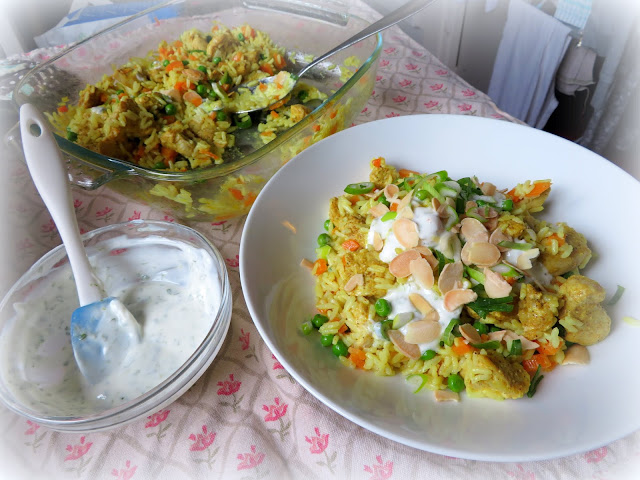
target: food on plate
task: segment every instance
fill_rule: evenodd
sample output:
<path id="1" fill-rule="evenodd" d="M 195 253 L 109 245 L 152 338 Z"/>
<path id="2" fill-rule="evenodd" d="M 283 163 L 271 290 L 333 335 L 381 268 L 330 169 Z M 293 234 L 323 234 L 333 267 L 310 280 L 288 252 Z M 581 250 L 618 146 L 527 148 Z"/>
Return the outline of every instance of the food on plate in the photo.
<path id="1" fill-rule="evenodd" d="M 81 90 L 76 106 L 63 102 L 49 118 L 73 142 L 104 155 L 129 161 L 143 167 L 179 172 L 220 164 L 242 155 L 235 148 L 237 131 L 250 129 L 258 143 L 267 143 L 275 138 L 277 133 L 298 123 L 311 111 L 315 101 L 323 100 L 328 97 L 316 88 L 305 84 L 296 85 L 290 95 L 282 98 L 279 92 L 286 92 L 293 81 L 287 69 L 286 53 L 283 47 L 275 45 L 267 34 L 248 25 L 231 28 L 215 23 L 209 33 L 194 29 L 183 32 L 180 38 L 170 43 L 162 41 L 157 49 L 143 58 L 133 57 L 125 64 L 114 68 L 114 73 Z M 276 74 L 274 83 L 260 85 L 252 90 L 236 87 Z M 257 106 L 269 106 L 268 110 L 250 114 L 236 113 Z"/>
<path id="2" fill-rule="evenodd" d="M 464 389 L 470 397 L 514 399 L 533 395 L 543 375 L 559 365 L 589 363 L 587 347 L 606 338 L 612 322 L 603 306 L 606 293 L 601 285 L 581 273 L 593 255 L 584 236 L 564 223 L 550 223 L 536 218 L 551 190 L 550 180 L 526 181 L 509 190 L 471 177 L 452 180 L 445 170 L 428 175 L 387 165 L 384 158 L 372 159 L 369 181 L 347 185 L 345 194 L 331 199 L 323 233 L 318 236 L 317 260 L 303 262 L 316 277 L 316 315 L 301 328 L 307 335 L 317 328 L 322 346 L 330 347 L 344 365 L 386 375 L 402 374 L 419 385 L 417 391 L 425 387 L 435 392 L 437 401 L 457 400 Z"/>

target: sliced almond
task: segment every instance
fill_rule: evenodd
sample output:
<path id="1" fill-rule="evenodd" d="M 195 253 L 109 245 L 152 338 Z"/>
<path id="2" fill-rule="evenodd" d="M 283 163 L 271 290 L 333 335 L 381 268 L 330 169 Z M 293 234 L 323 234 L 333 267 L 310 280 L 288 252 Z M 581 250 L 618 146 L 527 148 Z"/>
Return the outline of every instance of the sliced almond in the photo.
<path id="1" fill-rule="evenodd" d="M 439 323 L 427 320 L 420 320 L 418 321 L 410 322 L 406 327 L 406 333 L 404 338 L 407 343 L 414 344 L 421 344 L 431 342 L 434 340 L 438 339 L 441 333 L 441 327 Z"/>
<path id="2" fill-rule="evenodd" d="M 372 244 L 374 248 L 375 251 L 381 251 L 384 245 L 383 242 L 381 235 L 377 232 L 373 232 L 373 240 Z"/>
<path id="3" fill-rule="evenodd" d="M 518 335 L 511 331 L 506 330 L 503 341 L 508 342 L 512 341 L 517 339 L 521 341 L 521 346 L 523 351 L 528 350 L 534 350 L 541 346 L 537 343 L 532 341 L 521 335 Z"/>
<path id="4" fill-rule="evenodd" d="M 507 332 L 506 330 L 498 330 L 500 331 L 496 331 L 488 333 L 488 339 L 491 341 L 501 341 L 505 338 L 504 337 Z"/>
<path id="5" fill-rule="evenodd" d="M 489 298 L 500 298 L 508 296 L 511 293 L 512 287 L 504 278 L 501 274 L 495 272 L 486 267 L 482 270 L 485 277 L 484 287 Z"/>
<path id="6" fill-rule="evenodd" d="M 350 292 L 354 290 L 355 288 L 364 284 L 364 278 L 363 274 L 354 274 L 347 282 L 344 287 L 344 291 Z"/>
<path id="7" fill-rule="evenodd" d="M 483 182 L 480 186 L 480 188 L 484 195 L 491 196 L 495 194 L 496 190 L 496 186 L 491 183 L 487 182 Z"/>
<path id="8" fill-rule="evenodd" d="M 494 217 L 496 218 L 489 218 L 484 224 L 484 225 L 488 232 L 492 232 L 495 231 L 498 225 L 498 217 Z"/>
<path id="9" fill-rule="evenodd" d="M 465 205 L 465 212 L 473 208 L 475 208 L 477 207 L 477 203 L 474 201 L 467 201 Z"/>
<path id="10" fill-rule="evenodd" d="M 369 198 L 375 199 L 380 196 L 383 192 L 383 190 L 378 190 L 376 189 L 375 191 L 364 194 L 364 196 L 365 196 Z"/>
<path id="11" fill-rule="evenodd" d="M 451 391 L 452 390 L 437 390 L 433 393 L 437 402 L 448 402 L 453 401 L 458 402 L 460 401 L 460 397 L 459 393 Z"/>
<path id="12" fill-rule="evenodd" d="M 414 215 L 413 211 L 410 206 L 406 206 L 402 207 L 398 207 L 398 216 L 402 218 L 413 219 Z"/>
<path id="13" fill-rule="evenodd" d="M 489 208 L 488 210 L 484 211 L 483 212 L 483 216 L 488 219 L 492 219 L 498 217 L 498 211 L 493 208 Z"/>
<path id="14" fill-rule="evenodd" d="M 497 264 L 500 260 L 501 254 L 496 245 L 494 245 L 488 242 L 472 242 L 465 244 L 465 247 L 469 246 L 466 253 L 466 257 L 469 263 L 480 266 L 492 266 Z"/>
<path id="15" fill-rule="evenodd" d="M 409 293 L 409 299 L 413 306 L 424 316 L 430 314 L 434 309 L 433 307 L 424 297 L 417 293 Z"/>
<path id="16" fill-rule="evenodd" d="M 420 245 L 413 248 L 415 250 L 419 252 L 422 257 L 426 259 L 430 266 L 434 269 L 438 267 L 438 261 L 434 255 L 430 248 Z"/>
<path id="17" fill-rule="evenodd" d="M 489 242 L 497 246 L 500 251 L 504 252 L 509 249 L 505 247 L 501 247 L 497 244 L 504 241 L 512 241 L 512 237 L 510 235 L 503 233 L 502 229 L 496 228 L 491 234 L 489 238 Z"/>
<path id="18" fill-rule="evenodd" d="M 476 329 L 472 325 L 467 323 L 468 324 L 463 324 L 459 326 L 459 330 L 461 334 L 468 342 L 473 344 L 477 344 L 482 342 L 480 335 Z"/>
<path id="19" fill-rule="evenodd" d="M 397 185 L 393 184 L 390 184 L 386 185 L 383 191 L 386 198 L 389 202 L 397 196 L 399 192 L 399 188 Z"/>
<path id="20" fill-rule="evenodd" d="M 373 217 L 377 218 L 381 217 L 390 211 L 389 210 L 389 209 L 385 204 L 381 203 L 377 203 L 377 204 L 370 208 L 369 212 Z"/>
<path id="21" fill-rule="evenodd" d="M 389 264 L 389 272 L 397 278 L 403 278 L 407 277 L 411 274 L 410 267 L 410 261 L 420 258 L 420 254 L 414 249 L 403 252 L 394 258 Z"/>
<path id="22" fill-rule="evenodd" d="M 399 243 L 404 247 L 409 249 L 418 245 L 419 241 L 419 237 L 417 225 L 414 221 L 406 218 L 398 218 L 393 224 L 392 229 Z"/>
<path id="23" fill-rule="evenodd" d="M 400 211 L 405 207 L 410 206 L 411 198 L 412 200 L 412 192 L 410 192 L 407 194 L 399 201 L 398 206 L 398 211 Z"/>
<path id="24" fill-rule="evenodd" d="M 409 266 L 410 272 L 413 276 L 416 281 L 422 288 L 427 289 L 431 289 L 434 284 L 434 276 L 432 267 L 426 259 L 421 257 L 410 261 Z"/>
<path id="25" fill-rule="evenodd" d="M 459 308 L 468 303 L 475 301 L 477 298 L 477 294 L 473 291 L 469 289 L 454 289 L 449 291 L 444 295 L 443 302 L 445 309 L 450 312 L 454 311 Z"/>
<path id="26" fill-rule="evenodd" d="M 437 212 L 440 206 L 441 206 L 441 203 L 436 197 L 432 198 L 432 208 Z"/>
<path id="27" fill-rule="evenodd" d="M 532 264 L 531 260 L 537 258 L 540 252 L 538 248 L 533 248 L 522 252 L 517 258 L 517 266 L 524 270 L 528 270 L 532 268 Z"/>
<path id="28" fill-rule="evenodd" d="M 461 227 L 460 232 L 465 238 L 466 242 L 487 242 L 489 239 L 489 235 L 484 225 L 478 220 L 474 218 L 468 217 L 461 220 Z"/>
<path id="29" fill-rule="evenodd" d="M 446 293 L 459 287 L 462 281 L 463 271 L 463 266 L 461 262 L 447 263 L 440 274 L 438 281 L 438 287 L 442 295 L 445 295 Z"/>
<path id="30" fill-rule="evenodd" d="M 305 258 L 303 258 L 300 263 L 301 266 L 310 270 L 314 269 L 313 268 L 314 263 L 309 260 Z"/>
<path id="31" fill-rule="evenodd" d="M 400 331 L 396 330 L 389 330 L 387 333 L 390 339 L 398 351 L 408 357 L 412 359 L 418 359 L 421 354 L 419 347 L 415 344 L 407 343 L 405 340 L 404 336 Z"/>
<path id="32" fill-rule="evenodd" d="M 578 344 L 574 344 L 565 351 L 565 355 L 561 365 L 572 364 L 585 365 L 590 363 L 590 355 L 586 347 L 582 345 Z"/>

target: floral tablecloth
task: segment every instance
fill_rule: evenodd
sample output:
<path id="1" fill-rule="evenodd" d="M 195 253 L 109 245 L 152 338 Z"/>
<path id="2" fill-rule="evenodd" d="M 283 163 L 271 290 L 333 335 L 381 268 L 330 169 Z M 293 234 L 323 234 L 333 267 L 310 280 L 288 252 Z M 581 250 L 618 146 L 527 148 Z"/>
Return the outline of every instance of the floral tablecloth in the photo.
<path id="1" fill-rule="evenodd" d="M 440 456 L 404 446 L 370 432 L 345 419 L 314 398 L 295 381 L 264 344 L 252 322 L 243 298 L 239 276 L 239 244 L 245 218 L 220 222 L 191 224 L 217 245 L 228 265 L 234 300 L 231 324 L 227 339 L 210 368 L 185 395 L 166 408 L 126 426 L 102 433 L 78 434 L 53 432 L 0 407 L 0 478 L 182 479 L 187 478 L 259 479 L 264 478 L 352 478 L 356 479 L 471 478 L 531 480 L 550 479 L 633 479 L 640 470 L 640 432 L 593 451 L 555 460 L 519 463 L 490 463 Z M 392 116 L 429 113 L 474 115 L 516 121 L 504 113 L 484 94 L 474 89 L 396 27 L 384 32 L 384 50 L 380 58 L 375 90 L 355 124 Z M 43 254 L 61 242 L 56 228 L 33 186 L 25 165 L 9 152 L 2 156 L 3 227 L 8 247 L 3 249 L 4 289 Z M 167 214 L 135 203 L 105 188 L 92 192 L 74 190 L 75 207 L 83 232 L 116 222 L 142 218 L 175 221 Z M 37 52 L 29 57 L 30 61 L 42 61 L 48 52 Z"/>

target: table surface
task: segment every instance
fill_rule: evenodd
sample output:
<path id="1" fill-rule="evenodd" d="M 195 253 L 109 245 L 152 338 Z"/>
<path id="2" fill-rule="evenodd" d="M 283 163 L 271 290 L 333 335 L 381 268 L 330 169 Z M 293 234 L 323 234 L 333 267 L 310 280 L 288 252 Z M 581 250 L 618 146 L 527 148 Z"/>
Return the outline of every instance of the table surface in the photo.
<path id="1" fill-rule="evenodd" d="M 227 263 L 233 294 L 233 314 L 227 338 L 210 368 L 181 399 L 144 419 L 104 433 L 77 434 L 53 432 L 0 407 L 0 478 L 176 479 L 181 478 L 356 478 L 378 480 L 396 478 L 496 478 L 527 480 L 558 478 L 574 479 L 610 479 L 633 478 L 640 469 L 640 432 L 592 451 L 554 460 L 517 463 L 480 462 L 432 454 L 399 444 L 370 432 L 341 417 L 312 396 L 292 378 L 264 344 L 252 322 L 243 297 L 238 270 L 240 239 L 245 217 L 221 222 L 188 224 L 206 235 L 219 249 Z M 490 99 L 464 81 L 396 27 L 386 30 L 374 91 L 355 124 L 393 116 L 427 113 L 474 115 L 517 121 L 498 109 Z M 25 165 L 13 155 L 3 155 L 6 189 L 9 229 L 15 234 L 3 269 L 19 274 L 61 241 L 54 224 L 35 190 Z M 85 232 L 109 224 L 140 218 L 175 221 L 168 215 L 122 197 L 105 187 L 93 192 L 74 190 L 73 194 L 81 231 Z M 41 62 L 52 52 L 40 51 L 29 53 L 28 61 Z M 376 16 L 362 5 L 360 15 Z"/>

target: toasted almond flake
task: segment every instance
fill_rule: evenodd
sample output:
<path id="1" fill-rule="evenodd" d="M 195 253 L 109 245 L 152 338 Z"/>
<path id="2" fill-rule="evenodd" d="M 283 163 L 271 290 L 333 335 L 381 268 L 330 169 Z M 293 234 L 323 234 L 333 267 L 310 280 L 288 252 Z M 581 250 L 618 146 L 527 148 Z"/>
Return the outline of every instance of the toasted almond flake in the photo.
<path id="1" fill-rule="evenodd" d="M 412 249 L 419 252 L 422 257 L 426 259 L 430 266 L 434 269 L 438 267 L 438 261 L 431 250 L 427 247 L 418 245 Z"/>
<path id="2" fill-rule="evenodd" d="M 500 298 L 508 296 L 511 293 L 512 287 L 504 278 L 501 274 L 497 273 L 486 267 L 482 270 L 485 277 L 485 282 L 484 284 L 485 290 L 489 298 Z"/>
<path id="3" fill-rule="evenodd" d="M 504 337 L 507 332 L 506 330 L 498 330 L 500 331 L 496 331 L 488 333 L 488 339 L 491 341 L 501 341 L 505 338 Z"/>
<path id="4" fill-rule="evenodd" d="M 301 266 L 310 270 L 314 269 L 313 268 L 314 263 L 309 260 L 305 258 L 303 258 L 300 263 Z"/>
<path id="5" fill-rule="evenodd" d="M 578 344 L 574 344 L 565 351 L 565 355 L 561 365 L 571 364 L 586 365 L 590 363 L 590 355 L 586 347 L 582 345 Z"/>
<path id="6" fill-rule="evenodd" d="M 496 190 L 496 186 L 491 183 L 487 182 L 483 182 L 480 186 L 480 188 L 484 195 L 491 196 L 495 194 Z"/>
<path id="7" fill-rule="evenodd" d="M 441 327 L 439 323 L 424 319 L 418 321 L 410 322 L 406 327 L 406 332 L 404 338 L 407 343 L 414 344 L 419 344 L 431 342 L 439 337 L 441 333 Z"/>
<path id="8" fill-rule="evenodd" d="M 347 282 L 344 287 L 344 291 L 350 292 L 354 290 L 357 286 L 360 286 L 364 284 L 364 278 L 363 274 L 359 273 L 361 274 L 354 274 Z"/>
<path id="9" fill-rule="evenodd" d="M 402 278 L 407 277 L 411 274 L 410 267 L 410 261 L 420 258 L 420 254 L 415 250 L 411 249 L 401 253 L 392 260 L 389 264 L 389 272 L 397 278 Z"/>
<path id="10" fill-rule="evenodd" d="M 477 293 L 469 289 L 454 289 L 447 292 L 444 296 L 443 303 L 446 310 L 450 312 L 454 311 L 464 305 L 471 302 L 475 301 L 477 298 Z"/>
<path id="11" fill-rule="evenodd" d="M 398 216 L 402 218 L 413 219 L 414 215 L 413 211 L 410 206 L 405 206 L 401 208 L 399 207 L 398 213 L 399 212 Z"/>
<path id="12" fill-rule="evenodd" d="M 432 208 L 437 212 L 441 205 L 441 203 L 436 197 L 432 198 Z"/>
<path id="13" fill-rule="evenodd" d="M 399 243 L 404 247 L 410 249 L 418 245 L 419 239 L 417 224 L 412 220 L 405 218 L 398 218 L 393 224 L 392 229 Z"/>
<path id="14" fill-rule="evenodd" d="M 453 401 L 458 402 L 460 401 L 460 397 L 459 393 L 448 390 L 436 390 L 434 393 L 435 400 L 438 402 L 448 402 Z"/>
<path id="15" fill-rule="evenodd" d="M 516 261 L 518 267 L 524 270 L 528 270 L 532 268 L 532 264 L 531 260 L 537 258 L 540 252 L 538 248 L 533 248 L 522 252 L 517 258 L 517 263 Z"/>
<path id="16" fill-rule="evenodd" d="M 461 334 L 468 342 L 473 344 L 477 344 L 482 342 L 480 335 L 476 329 L 472 325 L 467 323 L 468 324 L 463 324 L 459 326 L 459 330 Z"/>
<path id="17" fill-rule="evenodd" d="M 484 225 L 478 220 L 474 218 L 468 217 L 461 220 L 461 227 L 460 232 L 465 238 L 466 242 L 487 242 L 489 238 L 489 235 Z"/>
<path id="18" fill-rule="evenodd" d="M 505 241 L 512 241 L 512 237 L 510 235 L 506 234 L 500 228 L 494 230 L 491 234 L 489 238 L 489 242 L 497 246 L 500 251 L 504 252 L 508 250 L 508 248 L 498 246 L 499 243 Z"/>
<path id="19" fill-rule="evenodd" d="M 495 231 L 498 226 L 498 219 L 496 216 L 495 218 L 491 218 L 487 220 L 484 224 L 484 225 L 488 232 L 492 232 Z"/>
<path id="20" fill-rule="evenodd" d="M 389 210 L 389 209 L 385 204 L 381 203 L 377 203 L 377 204 L 370 208 L 369 212 L 373 217 L 377 218 L 381 217 L 390 211 Z"/>
<path id="21" fill-rule="evenodd" d="M 492 208 L 489 208 L 485 215 L 483 215 L 484 217 L 488 219 L 492 219 L 498 217 L 498 211 Z"/>
<path id="22" fill-rule="evenodd" d="M 504 342 L 509 342 L 518 339 L 521 341 L 521 346 L 523 351 L 528 350 L 534 350 L 541 346 L 537 343 L 532 341 L 521 335 L 518 335 L 511 331 L 507 330 L 503 338 Z"/>
<path id="23" fill-rule="evenodd" d="M 432 267 L 426 259 L 421 257 L 411 261 L 409 265 L 410 272 L 413 276 L 416 281 L 422 288 L 427 289 L 431 289 L 434 284 L 434 276 Z"/>
<path id="24" fill-rule="evenodd" d="M 393 184 L 390 184 L 386 185 L 383 191 L 386 198 L 389 202 L 397 196 L 399 192 L 399 189 L 397 185 Z"/>
<path id="25" fill-rule="evenodd" d="M 477 207 L 477 203 L 474 201 L 467 201 L 465 205 L 465 212 L 473 208 L 475 208 Z"/>
<path id="26" fill-rule="evenodd" d="M 431 304 L 431 303 L 426 300 L 423 296 L 417 293 L 409 293 L 409 299 L 414 307 L 420 311 L 423 316 L 427 316 L 431 314 L 435 310 Z"/>
<path id="27" fill-rule="evenodd" d="M 375 199 L 380 196 L 383 192 L 383 190 L 373 190 L 375 191 L 364 194 L 366 197 L 370 198 Z"/>
<path id="28" fill-rule="evenodd" d="M 445 219 L 449 217 L 449 209 L 448 211 L 447 206 L 448 205 L 442 204 L 437 208 L 436 212 L 438 216 L 442 219 Z"/>
<path id="29" fill-rule="evenodd" d="M 396 210 L 400 211 L 405 207 L 409 206 L 413 195 L 411 191 L 408 194 L 403 197 L 400 201 L 398 205 L 398 209 Z"/>
<path id="30" fill-rule="evenodd" d="M 497 264 L 500 260 L 501 254 L 496 245 L 494 245 L 488 242 L 468 242 L 465 246 L 469 245 L 468 249 L 466 253 L 466 257 L 469 263 L 467 264 L 474 264 L 478 266 L 492 266 Z"/>
<path id="31" fill-rule="evenodd" d="M 408 357 L 412 359 L 418 359 L 421 354 L 419 347 L 417 345 L 406 342 L 404 336 L 400 331 L 396 330 L 389 330 L 387 333 L 390 339 L 398 351 L 402 353 Z"/>
<path id="32" fill-rule="evenodd" d="M 461 262 L 447 263 L 440 274 L 438 281 L 438 287 L 442 295 L 444 295 L 448 292 L 457 288 L 462 283 L 463 270 L 463 266 Z"/>
<path id="33" fill-rule="evenodd" d="M 384 245 L 383 242 L 381 235 L 377 232 L 374 231 L 373 238 L 373 246 L 375 251 L 381 251 Z"/>

